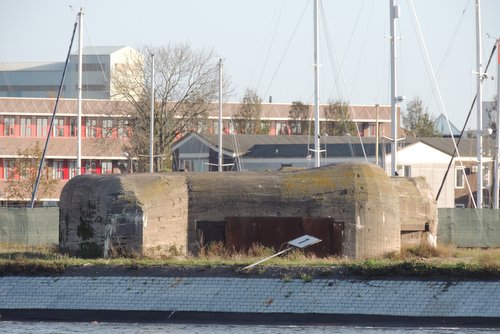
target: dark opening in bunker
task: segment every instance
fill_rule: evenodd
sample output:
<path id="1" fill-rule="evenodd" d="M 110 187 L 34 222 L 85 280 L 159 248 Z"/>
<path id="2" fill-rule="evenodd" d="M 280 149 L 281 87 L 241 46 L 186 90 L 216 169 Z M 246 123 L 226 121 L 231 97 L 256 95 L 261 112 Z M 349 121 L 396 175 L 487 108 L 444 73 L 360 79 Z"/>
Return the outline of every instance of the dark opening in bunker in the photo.
<path id="1" fill-rule="evenodd" d="M 338 256 L 342 255 L 342 248 L 344 225 L 342 222 L 337 222 L 332 218 L 308 217 L 225 217 L 225 221 L 197 221 L 196 224 L 197 233 L 201 244 L 207 245 L 213 242 L 223 242 L 227 249 L 233 249 L 237 251 L 248 251 L 253 244 L 259 244 L 265 247 L 272 248 L 276 251 L 283 249 L 287 246 L 287 242 L 305 234 L 313 236 L 322 240 L 321 242 L 307 249 L 306 252 L 314 254 L 319 257 Z"/>

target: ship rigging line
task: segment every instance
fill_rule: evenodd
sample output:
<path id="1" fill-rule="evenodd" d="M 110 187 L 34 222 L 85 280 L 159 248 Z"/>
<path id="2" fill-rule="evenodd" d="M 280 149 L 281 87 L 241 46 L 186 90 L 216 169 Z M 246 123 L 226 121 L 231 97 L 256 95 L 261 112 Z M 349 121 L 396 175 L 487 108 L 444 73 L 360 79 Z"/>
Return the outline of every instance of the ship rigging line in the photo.
<path id="1" fill-rule="evenodd" d="M 335 45 L 331 30 L 329 28 L 328 20 L 326 16 L 322 1 L 320 1 L 322 18 L 323 18 L 323 28 L 327 34 L 327 44 L 330 57 L 332 61 L 335 59 L 339 65 L 339 71 L 341 79 L 345 89 L 350 110 L 353 116 L 356 116 L 354 109 L 350 103 L 350 95 L 348 87 L 343 73 L 341 64 Z M 366 152 L 359 128 L 357 122 L 354 122 L 356 129 L 357 134 L 362 150 L 365 162 L 368 162 Z M 355 158 L 355 155 L 352 142 L 349 140 L 348 144 L 351 151 L 351 155 Z"/>
<path id="2" fill-rule="evenodd" d="M 457 144 L 455 141 L 445 106 L 443 100 L 436 77 L 430 58 L 428 50 L 424 40 L 423 35 L 413 2 L 412 0 L 407 0 L 413 16 L 412 15 L 413 22 L 417 31 L 420 43 L 421 51 L 424 52 L 427 68 L 432 80 L 433 85 L 437 95 L 439 104 L 446 118 L 448 127 L 454 147 L 454 151 L 460 159 L 460 155 Z M 466 183 L 468 191 L 473 200 L 472 191 L 467 178 L 465 178 Z M 463 167 L 463 164 L 461 160 L 459 160 L 461 166 Z M 475 201 L 473 201 L 474 207 L 477 207 Z"/>
<path id="3" fill-rule="evenodd" d="M 96 53 L 96 57 L 98 62 L 100 73 L 103 77 L 105 81 L 111 81 L 111 78 L 108 77 L 106 71 L 105 73 L 103 62 L 101 61 L 101 57 L 99 53 L 97 51 Z M 92 36 L 91 37 L 90 33 L 87 28 L 86 21 L 84 23 L 85 34 L 83 35 L 88 36 L 89 44 L 91 47 L 95 48 L 96 45 L 94 44 Z M 83 84 L 88 84 L 88 81 L 85 83 Z"/>
<path id="4" fill-rule="evenodd" d="M 276 24 L 274 28 L 273 33 L 266 56 L 257 84 L 256 89 L 257 92 L 262 82 L 262 81 L 268 62 L 269 61 L 272 48 L 275 44 L 278 29 L 281 19 L 283 11 L 285 5 L 285 1 L 283 0 L 278 16 Z M 271 27 L 270 26 L 265 37 L 264 43 L 265 44 L 267 42 Z M 264 45 L 263 46 L 258 57 L 259 61 L 262 55 Z M 252 82 L 256 69 L 255 67 L 254 72 L 254 74 L 252 74 Z"/>
<path id="5" fill-rule="evenodd" d="M 468 7 L 471 0 L 467 0 L 467 2 L 464 9 L 462 10 L 462 14 L 456 26 L 449 44 L 448 45 L 445 51 L 442 59 L 441 62 L 438 67 L 437 74 L 437 78 L 439 79 L 443 70 L 444 70 L 445 64 L 450 54 L 454 44 L 458 35 L 459 29 L 465 16 Z M 424 101 L 428 101 L 428 96 L 431 95 L 431 92 L 428 92 L 423 100 Z M 434 92 L 431 86 L 430 90 L 431 90 L 433 94 Z"/>
<path id="6" fill-rule="evenodd" d="M 297 24 L 286 46 L 278 65 L 275 70 L 268 86 L 264 95 L 262 96 L 267 96 L 280 68 L 287 53 L 291 45 L 295 35 L 297 32 L 301 22 L 304 17 L 304 16 L 309 5 L 310 1 L 308 1 L 305 6 Z"/>
<path id="7" fill-rule="evenodd" d="M 458 137 L 456 146 L 448 165 L 448 166 L 442 181 L 438 192 L 436 196 L 436 201 L 438 200 L 446 179 L 450 169 L 452 163 L 455 157 L 455 154 L 457 154 L 457 148 L 464 133 L 474 107 L 477 99 L 477 94 L 476 94 L 472 102 L 465 122 L 463 126 L 459 137 Z M 488 72 L 487 71 L 497 47 L 497 43 L 495 42 L 490 54 L 487 64 L 485 68 L 484 72 Z"/>
<path id="8" fill-rule="evenodd" d="M 70 55 L 75 35 L 78 22 L 75 22 L 73 31 L 65 63 L 58 91 L 57 97 L 55 103 L 54 108 L 51 119 L 50 125 L 47 132 L 47 136 L 41 158 L 38 166 L 38 170 L 30 204 L 30 208 L 33 208 L 38 188 L 42 170 L 45 161 L 45 157 L 54 122 L 63 85 L 70 57 Z M 81 129 L 77 130 L 81 132 Z"/>

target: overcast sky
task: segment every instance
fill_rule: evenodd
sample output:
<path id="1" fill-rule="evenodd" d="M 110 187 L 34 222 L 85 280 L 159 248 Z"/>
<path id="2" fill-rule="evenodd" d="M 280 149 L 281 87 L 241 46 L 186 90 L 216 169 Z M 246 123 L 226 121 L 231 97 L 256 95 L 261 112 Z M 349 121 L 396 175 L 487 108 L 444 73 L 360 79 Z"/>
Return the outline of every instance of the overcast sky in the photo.
<path id="1" fill-rule="evenodd" d="M 214 54 L 225 59 L 225 70 L 236 90 L 231 101 L 240 101 L 247 88 L 255 89 L 265 102 L 272 95 L 274 103 L 298 101 L 313 104 L 313 0 L 108 0 L 4 0 L 0 13 L 0 62 L 64 61 L 78 9 L 82 6 L 85 12 L 84 33 L 84 46 L 123 45 L 139 48 L 145 45 L 160 46 L 172 42 L 187 42 L 194 48 L 213 49 Z M 320 102 L 325 103 L 331 100 L 348 100 L 353 104 L 390 104 L 389 19 L 389 0 L 322 0 L 320 31 Z M 452 122 L 461 129 L 475 92 L 476 84 L 474 72 L 476 67 L 475 34 L 475 0 L 412 0 L 434 70 L 438 78 L 444 106 Z M 404 95 L 409 100 L 420 96 L 432 115 L 437 116 L 444 112 L 436 96 L 414 22 L 411 1 L 397 0 L 402 12 L 398 24 L 398 95 Z M 482 15 L 483 67 L 500 32 L 500 0 L 481 0 Z M 495 78 L 484 84 L 484 100 L 491 100 L 496 92 L 497 60 L 496 54 L 489 71 Z"/>

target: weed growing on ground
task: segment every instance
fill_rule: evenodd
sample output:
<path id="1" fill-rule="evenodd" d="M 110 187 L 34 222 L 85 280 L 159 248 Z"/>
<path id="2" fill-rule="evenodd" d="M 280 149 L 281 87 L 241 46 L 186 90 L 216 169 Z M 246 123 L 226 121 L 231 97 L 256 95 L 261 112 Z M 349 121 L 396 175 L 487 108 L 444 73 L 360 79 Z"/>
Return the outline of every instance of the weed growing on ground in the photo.
<path id="1" fill-rule="evenodd" d="M 471 249 L 457 248 L 445 245 L 439 245 L 437 249 L 430 249 L 425 246 L 406 247 L 399 253 L 392 253 L 382 257 L 359 260 L 352 260 L 338 257 L 318 258 L 298 250 L 294 250 L 283 256 L 272 258 L 264 266 L 283 268 L 301 273 L 304 268 L 308 267 L 327 276 L 337 272 L 354 275 L 369 276 L 398 275 L 421 276 L 438 275 L 481 278 L 490 277 L 500 278 L 500 249 Z M 122 266 L 140 270 L 145 267 L 156 266 L 216 267 L 220 266 L 243 267 L 275 253 L 275 250 L 257 244 L 252 246 L 248 251 L 237 252 L 226 248 L 223 243 L 214 243 L 208 245 L 204 245 L 200 252 L 199 256 L 173 256 L 144 257 L 137 254 L 123 254 L 119 257 L 109 258 L 86 259 L 67 255 L 59 252 L 55 247 L 29 247 L 18 245 L 0 244 L 0 274 L 25 273 L 57 273 L 63 271 L 70 266 Z M 284 282 L 290 280 L 295 274 L 286 274 L 283 278 Z M 263 273 L 266 269 L 260 265 L 254 273 Z M 304 282 L 308 281 L 308 276 L 299 276 Z"/>
<path id="2" fill-rule="evenodd" d="M 312 281 L 313 278 L 312 275 L 306 273 L 302 273 L 300 276 L 300 277 L 304 283 L 308 283 Z"/>

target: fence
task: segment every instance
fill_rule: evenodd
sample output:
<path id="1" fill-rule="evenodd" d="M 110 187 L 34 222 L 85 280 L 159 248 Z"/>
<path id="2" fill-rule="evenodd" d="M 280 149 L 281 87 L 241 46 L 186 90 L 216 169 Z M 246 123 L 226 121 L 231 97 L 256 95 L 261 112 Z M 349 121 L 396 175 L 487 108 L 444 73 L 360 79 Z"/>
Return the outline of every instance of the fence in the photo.
<path id="1" fill-rule="evenodd" d="M 0 243 L 25 245 L 34 246 L 44 246 L 57 245 L 59 238 L 59 209 L 56 207 L 48 208 L 0 208 Z"/>
<path id="2" fill-rule="evenodd" d="M 479 210 L 469 209 L 438 209 L 438 230 L 437 237 L 438 243 L 448 244 L 452 244 L 458 247 L 500 247 L 500 210 L 486 209 Z"/>
<path id="3" fill-rule="evenodd" d="M 452 244 L 458 247 L 500 247 L 500 210 L 485 209 L 481 210 L 467 209 L 438 209 L 439 220 L 437 238 L 439 243 Z M 59 208 L 0 208 L 0 243 L 7 243 L 37 246 L 52 245 L 57 245 L 59 240 Z"/>

